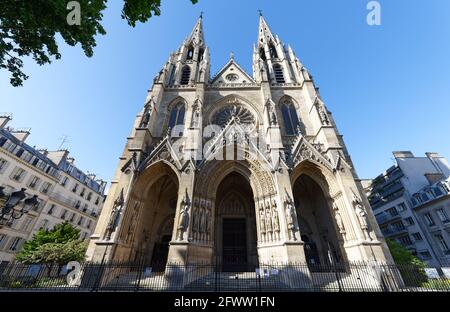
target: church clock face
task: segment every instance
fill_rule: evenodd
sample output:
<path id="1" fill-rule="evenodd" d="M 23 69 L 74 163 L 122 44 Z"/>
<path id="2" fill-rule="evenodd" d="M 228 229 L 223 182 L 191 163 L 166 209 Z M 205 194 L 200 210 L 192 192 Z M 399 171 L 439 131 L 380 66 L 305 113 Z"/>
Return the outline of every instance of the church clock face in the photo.
<path id="1" fill-rule="evenodd" d="M 239 79 L 239 76 L 237 74 L 231 73 L 232 74 L 228 74 L 226 77 L 227 80 L 230 81 L 235 81 Z"/>

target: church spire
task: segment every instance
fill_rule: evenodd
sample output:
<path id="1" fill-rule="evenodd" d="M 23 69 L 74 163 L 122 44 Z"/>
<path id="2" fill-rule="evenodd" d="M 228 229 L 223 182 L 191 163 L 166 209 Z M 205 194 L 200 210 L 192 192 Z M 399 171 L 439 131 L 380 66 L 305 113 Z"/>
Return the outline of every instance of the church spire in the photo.
<path id="1" fill-rule="evenodd" d="M 187 43 L 197 45 L 204 45 L 203 25 L 203 13 L 202 11 L 190 35 L 187 40 Z"/>

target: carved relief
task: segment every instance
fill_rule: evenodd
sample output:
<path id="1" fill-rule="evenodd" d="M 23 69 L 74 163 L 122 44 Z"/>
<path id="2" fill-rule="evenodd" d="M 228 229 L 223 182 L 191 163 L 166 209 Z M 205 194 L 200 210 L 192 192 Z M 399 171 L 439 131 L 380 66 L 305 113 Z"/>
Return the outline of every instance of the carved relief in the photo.
<path id="1" fill-rule="evenodd" d="M 284 201 L 285 206 L 286 222 L 288 231 L 289 239 L 290 240 L 296 240 L 295 233 L 295 217 L 296 219 L 295 207 L 293 201 L 289 195 L 290 194 L 286 193 Z"/>

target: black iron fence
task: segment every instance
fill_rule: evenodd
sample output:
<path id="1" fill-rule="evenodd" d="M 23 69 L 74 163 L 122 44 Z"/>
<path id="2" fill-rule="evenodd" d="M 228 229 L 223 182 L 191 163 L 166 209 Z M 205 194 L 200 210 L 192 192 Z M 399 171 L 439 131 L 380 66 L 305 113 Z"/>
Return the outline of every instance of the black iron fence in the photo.
<path id="1" fill-rule="evenodd" d="M 414 266 L 372 263 L 351 263 L 330 265 L 286 264 L 260 264 L 248 270 L 240 266 L 231 271 L 229 265 L 225 273 L 220 264 L 191 264 L 187 265 L 167 264 L 156 272 L 151 267 L 141 263 L 119 263 L 113 262 L 104 264 L 92 263 L 72 263 L 68 265 L 48 264 L 37 264 L 31 265 L 15 263 L 6 264 L 0 267 L 0 291 L 88 291 L 212 291 L 268 291 L 272 292 L 307 291 L 322 291 L 387 292 L 450 291 L 450 276 L 446 268 L 419 268 Z"/>

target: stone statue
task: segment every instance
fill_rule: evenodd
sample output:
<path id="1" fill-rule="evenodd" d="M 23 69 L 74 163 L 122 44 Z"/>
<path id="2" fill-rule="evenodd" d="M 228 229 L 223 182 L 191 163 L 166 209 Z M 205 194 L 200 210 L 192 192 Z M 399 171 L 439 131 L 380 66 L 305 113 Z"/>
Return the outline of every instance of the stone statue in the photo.
<path id="1" fill-rule="evenodd" d="M 145 110 L 140 124 L 140 128 L 142 128 L 147 127 L 150 121 L 153 109 L 152 108 L 151 103 Z"/>
<path id="2" fill-rule="evenodd" d="M 277 119 L 275 111 L 275 106 L 274 106 L 272 101 L 270 100 L 269 100 L 268 104 L 267 108 L 268 106 L 269 121 L 271 125 L 276 125 L 277 123 Z"/>
<path id="3" fill-rule="evenodd" d="M 289 238 L 290 239 L 296 240 L 295 233 L 295 208 L 292 200 L 288 194 L 286 194 L 284 202 L 285 203 L 286 217 L 286 221 L 288 230 Z"/>
<path id="4" fill-rule="evenodd" d="M 193 224 L 192 231 L 194 235 L 194 239 L 197 239 L 197 234 L 199 231 L 199 211 L 198 202 L 196 202 L 196 204 L 193 209 L 193 218 L 192 222 Z"/>
<path id="5" fill-rule="evenodd" d="M 339 207 L 334 202 L 333 207 L 334 212 L 335 216 L 335 219 L 340 233 L 343 237 L 345 239 L 346 232 L 342 218 L 339 212 Z"/>
<path id="6" fill-rule="evenodd" d="M 186 193 L 181 203 L 180 215 L 178 228 L 178 240 L 183 240 L 183 235 L 186 231 L 188 227 L 189 221 L 189 215 L 188 211 L 190 206 L 189 198 L 188 197 L 187 190 L 186 188 Z"/>
<path id="7" fill-rule="evenodd" d="M 209 240 L 210 230 L 210 225 L 211 219 L 210 221 L 211 215 L 211 208 L 209 203 L 206 203 L 206 208 L 205 217 L 206 223 L 205 228 L 205 232 L 207 236 L 207 240 Z"/>
<path id="8" fill-rule="evenodd" d="M 356 213 L 362 230 L 363 230 L 365 237 L 365 239 L 371 241 L 372 239 L 370 235 L 370 230 L 368 220 L 367 213 L 360 199 L 354 194 L 353 195 L 353 202 L 354 208 Z"/>
<path id="9" fill-rule="evenodd" d="M 115 230 L 118 224 L 118 222 L 122 209 L 124 202 L 123 189 L 122 189 L 117 199 L 114 201 L 113 206 L 108 223 L 106 228 L 105 237 L 106 240 L 110 240 L 112 234 Z"/>
<path id="10" fill-rule="evenodd" d="M 272 203 L 272 211 L 273 217 L 272 215 L 273 228 L 276 235 L 275 239 L 278 240 L 280 239 L 280 228 L 279 217 L 277 208 L 275 200 L 273 200 Z"/>
<path id="11" fill-rule="evenodd" d="M 260 205 L 260 229 L 262 241 L 265 241 L 266 228 L 265 217 L 264 209 L 262 205 Z"/>
<path id="12" fill-rule="evenodd" d="M 199 100 L 197 99 L 193 106 L 193 110 L 191 122 L 191 127 L 198 127 L 199 125 L 200 113 L 200 109 Z"/>
<path id="13" fill-rule="evenodd" d="M 324 125 L 329 125 L 330 123 L 328 116 L 323 106 L 319 104 L 318 106 L 317 104 L 317 108 L 321 122 Z"/>
<path id="14" fill-rule="evenodd" d="M 202 207 L 200 209 L 200 233 L 205 233 L 206 231 L 206 226 L 205 209 L 203 204 Z"/>

